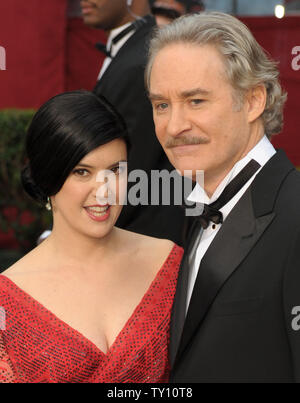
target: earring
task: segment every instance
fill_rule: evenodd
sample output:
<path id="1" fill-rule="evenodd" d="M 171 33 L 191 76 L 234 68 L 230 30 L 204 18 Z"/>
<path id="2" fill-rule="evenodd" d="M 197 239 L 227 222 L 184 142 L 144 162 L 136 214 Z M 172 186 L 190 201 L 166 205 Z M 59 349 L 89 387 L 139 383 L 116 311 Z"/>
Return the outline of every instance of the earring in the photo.
<path id="1" fill-rule="evenodd" d="M 47 201 L 47 202 L 45 206 L 48 211 L 51 211 L 52 207 L 51 206 L 50 198 L 48 196 Z"/>

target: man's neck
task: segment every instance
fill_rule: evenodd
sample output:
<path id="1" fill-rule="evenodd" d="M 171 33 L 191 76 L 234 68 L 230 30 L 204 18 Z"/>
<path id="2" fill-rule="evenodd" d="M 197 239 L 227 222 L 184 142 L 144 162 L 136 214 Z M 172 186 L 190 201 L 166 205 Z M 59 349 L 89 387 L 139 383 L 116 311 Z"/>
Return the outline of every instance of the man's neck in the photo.
<path id="1" fill-rule="evenodd" d="M 137 0 L 133 2 L 132 7 L 128 8 L 128 12 L 124 17 L 118 24 L 118 25 L 114 27 L 111 31 L 108 31 L 108 34 L 114 29 L 118 28 L 126 24 L 134 21 L 138 18 L 144 17 L 145 16 L 151 14 L 151 10 L 149 5 L 148 0 Z"/>
<path id="2" fill-rule="evenodd" d="M 132 16 L 129 16 L 125 18 L 121 21 L 115 26 L 109 30 L 106 31 L 107 35 L 110 35 L 113 30 L 114 32 L 114 30 L 119 28 L 125 25 L 134 21 L 136 19 Z"/>
<path id="3" fill-rule="evenodd" d="M 241 152 L 237 154 L 234 159 L 227 164 L 223 166 L 218 167 L 218 172 L 214 172 L 208 173 L 204 172 L 204 188 L 207 195 L 211 198 L 217 188 L 233 168 L 237 162 L 243 159 L 261 140 L 264 136 L 263 129 L 257 131 L 254 135 L 250 137 L 249 141 L 244 148 L 239 151 Z"/>
<path id="4" fill-rule="evenodd" d="M 130 9 L 131 13 L 135 15 L 136 16 L 142 17 L 146 15 L 151 14 L 151 11 L 148 0 L 135 0 L 132 5 Z"/>

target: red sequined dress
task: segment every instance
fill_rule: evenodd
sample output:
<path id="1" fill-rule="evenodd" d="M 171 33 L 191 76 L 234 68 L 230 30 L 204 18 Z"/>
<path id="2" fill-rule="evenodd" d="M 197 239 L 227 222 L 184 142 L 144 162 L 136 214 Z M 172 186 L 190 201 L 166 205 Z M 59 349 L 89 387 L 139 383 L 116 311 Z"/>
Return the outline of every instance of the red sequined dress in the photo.
<path id="1" fill-rule="evenodd" d="M 0 383 L 123 383 L 127 382 L 148 383 L 168 382 L 169 371 L 168 352 L 170 316 L 177 281 L 178 271 L 183 252 L 182 248 L 174 244 L 173 249 L 140 302 L 107 353 L 105 354 L 94 344 L 80 333 L 62 321 L 4 275 L 0 275 Z"/>

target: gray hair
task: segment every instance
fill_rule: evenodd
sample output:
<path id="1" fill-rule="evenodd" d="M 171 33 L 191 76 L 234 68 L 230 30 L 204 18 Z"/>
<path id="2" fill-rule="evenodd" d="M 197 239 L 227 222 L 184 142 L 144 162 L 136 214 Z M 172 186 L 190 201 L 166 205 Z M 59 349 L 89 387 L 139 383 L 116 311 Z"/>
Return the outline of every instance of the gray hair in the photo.
<path id="1" fill-rule="evenodd" d="M 268 137 L 281 131 L 283 123 L 283 107 L 287 97 L 286 93 L 282 90 L 278 78 L 279 74 L 276 62 L 272 60 L 257 42 L 250 31 L 241 21 L 227 14 L 218 12 L 203 12 L 205 13 L 186 15 L 176 20 L 172 23 L 156 30 L 150 44 L 148 61 L 145 72 L 146 87 L 150 89 L 150 80 L 152 67 L 158 52 L 168 45 L 176 43 L 188 43 L 198 45 L 215 45 L 225 60 L 226 74 L 234 90 L 239 96 L 241 102 L 246 91 L 258 85 L 264 84 L 267 94 L 266 106 L 261 117 L 264 125 L 265 132 Z"/>

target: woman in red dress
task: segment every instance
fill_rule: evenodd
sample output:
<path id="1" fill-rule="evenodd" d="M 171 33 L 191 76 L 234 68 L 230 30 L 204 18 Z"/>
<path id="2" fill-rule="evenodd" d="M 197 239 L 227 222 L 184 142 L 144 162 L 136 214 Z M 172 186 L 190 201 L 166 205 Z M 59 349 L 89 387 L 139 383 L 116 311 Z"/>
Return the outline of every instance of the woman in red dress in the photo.
<path id="1" fill-rule="evenodd" d="M 120 116 L 106 100 L 84 91 L 76 91 L 56 96 L 43 105 L 35 116 L 28 131 L 27 142 L 28 164 L 22 174 L 23 185 L 29 195 L 53 211 L 53 228 L 50 236 L 23 258 L 0 275 L 0 383 L 38 383 L 167 382 L 169 373 L 168 350 L 170 315 L 176 286 L 178 271 L 183 252 L 180 247 L 167 240 L 157 239 L 123 230 L 114 226 L 122 208 L 126 187 L 127 136 L 125 126 Z"/>

